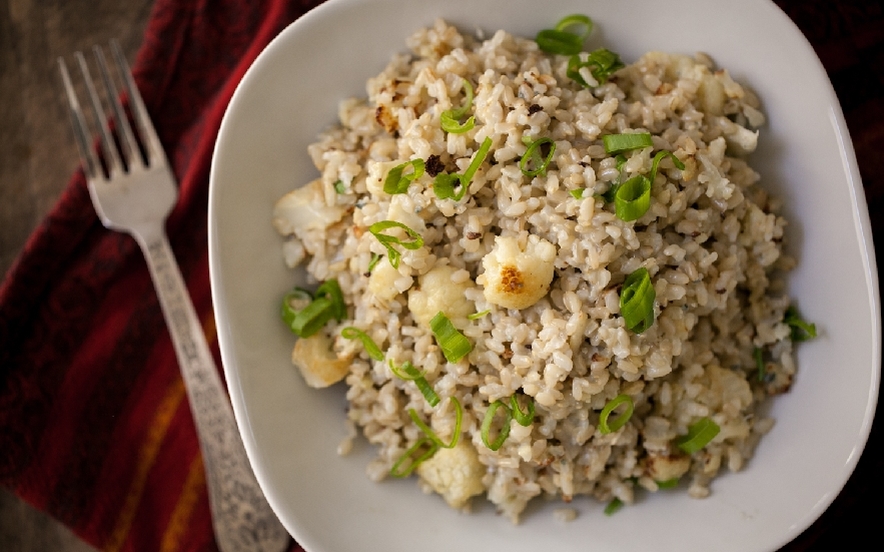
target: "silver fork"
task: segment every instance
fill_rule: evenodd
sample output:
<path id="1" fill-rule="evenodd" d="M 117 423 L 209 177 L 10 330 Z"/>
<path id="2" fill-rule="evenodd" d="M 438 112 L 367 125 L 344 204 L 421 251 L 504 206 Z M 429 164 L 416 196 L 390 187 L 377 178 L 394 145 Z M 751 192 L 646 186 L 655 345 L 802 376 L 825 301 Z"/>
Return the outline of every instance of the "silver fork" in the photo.
<path id="1" fill-rule="evenodd" d="M 98 216 L 107 228 L 129 234 L 136 240 L 146 259 L 174 345 L 201 445 L 216 541 L 222 552 L 256 551 L 279 552 L 289 544 L 289 536 L 269 506 L 250 467 L 228 398 L 165 233 L 165 220 L 177 199 L 176 182 L 125 59 L 116 41 L 110 45 L 117 73 L 127 95 L 138 138 L 129 123 L 102 49 L 96 45 L 94 51 L 109 103 L 116 136 L 112 132 L 85 58 L 81 52 L 74 54 L 85 84 L 100 139 L 100 157 L 91 146 L 90 131 L 63 57 L 58 61 L 91 199 Z"/>

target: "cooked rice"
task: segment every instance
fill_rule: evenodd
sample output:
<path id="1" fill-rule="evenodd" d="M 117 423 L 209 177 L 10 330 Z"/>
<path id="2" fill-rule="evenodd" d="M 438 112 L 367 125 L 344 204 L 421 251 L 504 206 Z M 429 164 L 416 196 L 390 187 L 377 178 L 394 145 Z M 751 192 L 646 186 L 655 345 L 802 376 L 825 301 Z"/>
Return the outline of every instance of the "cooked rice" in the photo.
<path id="1" fill-rule="evenodd" d="M 483 41 L 440 21 L 409 38 L 410 53 L 395 56 L 383 72 L 367 81 L 367 98 L 348 99 L 340 105 L 339 122 L 308 149 L 322 177 L 279 200 L 273 224 L 287 239 L 283 250 L 289 266 L 301 265 L 317 283 L 335 277 L 343 290 L 349 318 L 329 325 L 292 355 L 303 372 L 339 371 L 316 386 L 346 377 L 349 424 L 378 449 L 366 472 L 376 481 L 388 476 L 392 465 L 423 435 L 406 412 L 412 407 L 445 439 L 454 428 L 452 396 L 465 408 L 460 446 L 441 450 L 416 471 L 423 490 L 438 492 L 454 507 L 468 511 L 472 497 L 482 493 L 515 523 L 532 497 L 554 497 L 566 503 L 580 495 L 632 503 L 639 488 L 656 492 L 659 482 L 679 477 L 693 497 L 705 497 L 718 473 L 742 469 L 773 422 L 758 410 L 765 397 L 788 390 L 795 370 L 789 329 L 782 319 L 790 302 L 782 276 L 794 263 L 782 250 L 784 224 L 777 201 L 758 185 L 759 175 L 746 163 L 764 120 L 757 97 L 707 57 L 649 52 L 595 89 L 582 88 L 565 76 L 567 57 L 541 53 L 534 41 L 499 31 Z M 601 144 L 602 134 L 651 132 L 655 147 L 628 152 L 623 177 L 649 173 L 653 151 L 670 150 L 686 165 L 683 171 L 665 159 L 653 184 L 651 209 L 636 222 L 622 222 L 599 196 L 622 176 Z M 485 136 L 492 138 L 492 149 L 461 201 L 436 199 L 429 173 L 413 182 L 406 193 L 391 196 L 381 190 L 388 169 L 409 160 L 437 157 L 448 172 L 463 172 Z M 641 266 L 649 269 L 656 292 L 656 322 L 641 335 L 628 331 L 620 314 L 619 293 L 624 277 Z M 533 397 L 537 416 L 528 428 L 513 422 L 510 436 L 496 453 L 483 444 L 479 429 L 489 404 L 517 393 Z M 421 233 L 425 246 L 403 251 L 399 269 L 392 268 L 383 246 L 366 228 L 381 220 L 396 220 Z M 537 278 L 542 290 L 517 307 L 507 309 L 491 282 L 500 265 L 518 262 L 525 279 Z M 471 354 L 456 363 L 446 362 L 426 322 L 441 309 L 474 345 Z M 526 148 L 522 137 L 554 139 L 556 152 L 545 176 L 525 177 L 517 165 Z M 463 78 L 475 86 L 475 128 L 464 134 L 446 134 L 440 127 L 440 113 L 464 103 Z M 707 447 L 687 457 L 673 442 L 701 417 L 711 417 L 722 430 Z M 633 397 L 635 412 L 623 428 L 606 435 L 597 430 L 601 408 L 620 393 Z M 387 363 L 410 362 L 422 370 L 443 401 L 432 408 L 413 383 L 394 376 Z M 385 361 L 370 360 L 360 342 L 339 336 L 345 325 L 362 329 L 385 351 Z M 759 379 L 753 350 L 765 351 L 766 376 Z M 466 315 L 487 310 L 487 314 L 471 321 Z M 571 195 L 575 189 L 587 189 L 581 200 Z"/>

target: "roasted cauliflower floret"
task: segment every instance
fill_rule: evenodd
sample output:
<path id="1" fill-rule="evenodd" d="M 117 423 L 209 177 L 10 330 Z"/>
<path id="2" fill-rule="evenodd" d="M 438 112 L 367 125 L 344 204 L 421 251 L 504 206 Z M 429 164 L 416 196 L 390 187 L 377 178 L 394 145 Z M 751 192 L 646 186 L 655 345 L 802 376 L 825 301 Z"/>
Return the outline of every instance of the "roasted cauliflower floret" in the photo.
<path id="1" fill-rule="evenodd" d="M 522 309 L 529 307 L 546 295 L 554 275 L 554 262 L 557 252 L 555 246 L 546 240 L 534 235 L 529 235 L 526 244 L 521 247 L 517 238 L 497 236 L 491 251 L 482 258 L 484 272 L 477 281 L 482 284 L 485 299 L 489 302 L 505 308 Z"/>
<path id="2" fill-rule="evenodd" d="M 272 215 L 272 223 L 275 229 L 283 236 L 294 234 L 304 240 L 303 233 L 310 230 L 322 230 L 336 223 L 342 219 L 346 211 L 342 206 L 326 204 L 322 180 L 317 179 L 302 187 L 294 190 L 281 197 L 275 204 Z"/>
<path id="3" fill-rule="evenodd" d="M 416 470 L 419 476 L 453 508 L 462 509 L 467 506 L 470 498 L 483 492 L 482 478 L 486 470 L 485 466 L 480 462 L 478 454 L 474 447 L 468 440 L 460 439 L 457 445 L 452 449 L 441 448 L 430 458 L 419 465 Z"/>
<path id="4" fill-rule="evenodd" d="M 648 474 L 651 478 L 658 482 L 664 482 L 679 478 L 690 470 L 691 463 L 691 458 L 687 455 L 668 455 L 651 453 L 648 458 L 646 466 Z"/>
<path id="5" fill-rule="evenodd" d="M 296 341 L 292 354 L 292 363 L 297 367 L 308 386 L 315 388 L 322 388 L 327 387 L 342 380 L 348 372 L 353 356 L 339 356 L 332 351 L 332 341 L 324 334 L 318 333 L 306 338 L 300 338 Z"/>
<path id="6" fill-rule="evenodd" d="M 396 281 L 402 277 L 398 270 L 391 265 L 388 261 L 384 260 L 382 262 L 378 262 L 373 269 L 369 277 L 368 286 L 369 291 L 383 301 L 390 301 L 400 293 L 396 286 Z"/>
<path id="7" fill-rule="evenodd" d="M 467 317 L 475 311 L 474 303 L 465 297 L 466 291 L 473 286 L 473 282 L 468 278 L 454 283 L 453 278 L 458 269 L 447 265 L 441 265 L 433 268 L 419 278 L 419 288 L 410 292 L 408 296 L 408 307 L 417 322 L 429 329 L 431 319 L 441 310 L 451 321 L 454 326 L 462 329 L 467 323 Z"/>

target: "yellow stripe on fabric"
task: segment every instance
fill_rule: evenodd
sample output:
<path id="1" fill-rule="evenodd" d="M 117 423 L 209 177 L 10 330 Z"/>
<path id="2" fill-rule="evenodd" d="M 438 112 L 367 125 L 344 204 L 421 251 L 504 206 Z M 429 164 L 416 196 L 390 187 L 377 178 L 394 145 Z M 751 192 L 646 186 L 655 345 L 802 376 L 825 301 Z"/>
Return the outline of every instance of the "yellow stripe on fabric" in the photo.
<path id="1" fill-rule="evenodd" d="M 115 552 L 119 550 L 126 540 L 143 494 L 150 470 L 155 462 L 162 443 L 173 418 L 181 403 L 186 397 L 183 381 L 177 377 L 170 385 L 158 406 L 144 441 L 138 453 L 136 469 L 123 505 L 118 516 L 113 530 L 103 548 L 107 552 Z"/>
<path id="2" fill-rule="evenodd" d="M 205 489 L 205 473 L 201 455 L 197 455 L 191 464 L 183 489 L 175 506 L 161 542 L 160 552 L 174 552 L 179 549 L 183 538 L 190 526 L 190 519 L 199 500 Z"/>

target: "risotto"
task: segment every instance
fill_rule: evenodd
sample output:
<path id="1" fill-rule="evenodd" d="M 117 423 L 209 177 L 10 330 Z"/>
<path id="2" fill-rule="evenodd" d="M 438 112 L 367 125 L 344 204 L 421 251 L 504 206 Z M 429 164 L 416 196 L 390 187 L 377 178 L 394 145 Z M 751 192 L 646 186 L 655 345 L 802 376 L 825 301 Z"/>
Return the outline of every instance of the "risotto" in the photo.
<path id="1" fill-rule="evenodd" d="M 612 52 L 548 53 L 537 41 L 499 31 L 487 38 L 470 35 L 441 20 L 409 37 L 409 52 L 395 56 L 381 73 L 367 81 L 367 97 L 343 100 L 336 123 L 308 148 L 320 176 L 280 198 L 271 214 L 289 267 L 302 266 L 319 289 L 292 291 L 283 302 L 283 317 L 298 335 L 291 358 L 311 387 L 346 382 L 349 436 L 363 435 L 378 453 L 367 469 L 369 478 L 415 477 L 424 491 L 437 493 L 451 506 L 464 511 L 481 495 L 515 522 L 535 496 L 568 502 L 582 494 L 615 506 L 632 503 L 638 492 L 680 486 L 693 497 L 706 497 L 717 474 L 742 469 L 773 422 L 758 409 L 766 397 L 787 391 L 794 375 L 793 332 L 814 330 L 795 317 L 783 278 L 795 262 L 783 252 L 785 219 L 747 161 L 765 121 L 758 98 L 706 56 L 651 52 L 626 65 Z M 562 517 L 574 514 L 563 504 Z"/>

